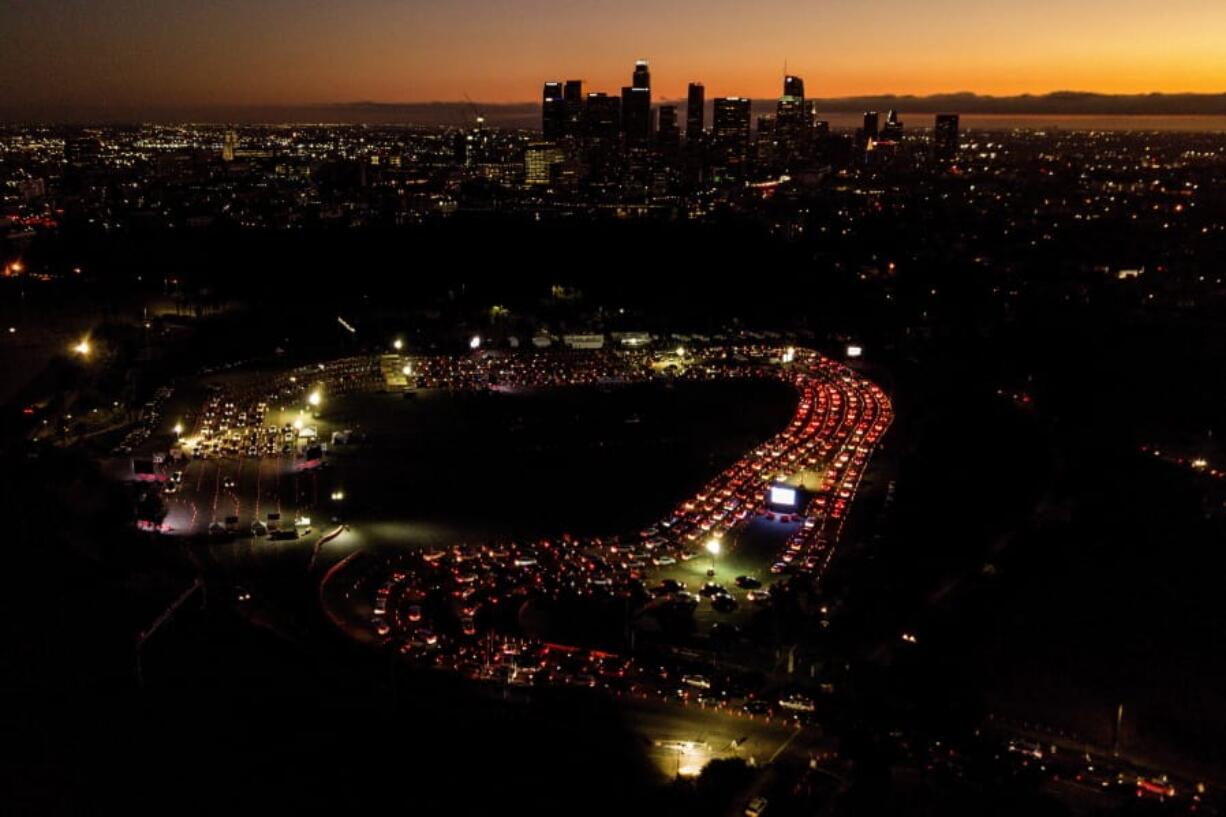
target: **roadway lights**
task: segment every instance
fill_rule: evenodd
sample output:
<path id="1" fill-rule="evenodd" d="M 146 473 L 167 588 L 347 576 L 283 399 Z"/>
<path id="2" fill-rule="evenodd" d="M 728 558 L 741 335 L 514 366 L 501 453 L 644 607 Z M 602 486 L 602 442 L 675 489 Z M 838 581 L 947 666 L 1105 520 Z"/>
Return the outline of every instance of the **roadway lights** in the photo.
<path id="1" fill-rule="evenodd" d="M 310 393 L 307 399 L 309 405 L 314 408 L 318 407 L 321 403 L 322 398 L 321 393 L 317 390 Z"/>
<path id="2" fill-rule="evenodd" d="M 404 346 L 404 342 L 401 338 L 395 338 L 392 344 L 393 348 L 398 352 L 402 350 Z"/>
<path id="3" fill-rule="evenodd" d="M 183 426 L 181 422 L 174 425 L 173 431 L 176 436 L 181 436 L 183 432 Z"/>
<path id="4" fill-rule="evenodd" d="M 719 537 L 713 537 L 705 543 L 705 548 L 711 556 L 711 575 L 714 575 L 716 564 L 716 557 L 720 554 L 722 544 Z"/>
<path id="5" fill-rule="evenodd" d="M 473 335 L 469 342 L 470 349 L 476 351 L 481 347 L 482 342 L 482 338 L 478 335 Z"/>

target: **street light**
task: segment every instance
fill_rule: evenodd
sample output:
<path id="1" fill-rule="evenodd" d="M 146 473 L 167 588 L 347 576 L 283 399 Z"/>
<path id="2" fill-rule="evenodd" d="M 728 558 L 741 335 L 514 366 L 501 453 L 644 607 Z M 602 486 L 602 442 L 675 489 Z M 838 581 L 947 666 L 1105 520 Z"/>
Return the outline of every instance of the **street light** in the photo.
<path id="1" fill-rule="evenodd" d="M 319 390 L 315 390 L 310 393 L 308 397 L 308 403 L 311 407 L 316 408 L 321 404 L 322 397 Z"/>
<path id="2" fill-rule="evenodd" d="M 479 349 L 482 343 L 482 339 L 480 335 L 473 335 L 469 342 L 469 348 L 475 351 Z"/>
<path id="3" fill-rule="evenodd" d="M 396 338 L 393 342 L 393 348 L 398 352 L 402 350 L 404 345 L 402 338 Z"/>
<path id="4" fill-rule="evenodd" d="M 719 554 L 721 550 L 721 540 L 717 537 L 712 537 L 705 545 L 706 550 L 711 554 L 711 572 L 714 576 L 716 565 L 716 558 Z"/>
<path id="5" fill-rule="evenodd" d="M 83 338 L 73 347 L 73 351 L 83 357 L 89 356 L 91 352 L 91 345 L 88 338 Z"/>
<path id="6" fill-rule="evenodd" d="M 402 368 L 402 374 L 407 377 L 412 375 L 412 368 L 411 363 L 406 363 Z"/>
<path id="7" fill-rule="evenodd" d="M 181 422 L 177 422 L 173 428 L 173 431 L 176 437 L 181 436 L 183 432 L 183 426 Z"/>

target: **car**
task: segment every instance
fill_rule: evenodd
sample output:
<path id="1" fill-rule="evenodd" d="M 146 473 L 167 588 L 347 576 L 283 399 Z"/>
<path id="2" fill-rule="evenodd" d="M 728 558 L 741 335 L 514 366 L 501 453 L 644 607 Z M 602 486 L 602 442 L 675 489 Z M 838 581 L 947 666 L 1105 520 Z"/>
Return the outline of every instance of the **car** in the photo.
<path id="1" fill-rule="evenodd" d="M 757 578 L 747 575 L 744 575 L 736 577 L 735 582 L 736 586 L 743 589 L 753 589 L 761 587 L 761 583 Z"/>
<path id="2" fill-rule="evenodd" d="M 752 589 L 747 592 L 746 599 L 752 603 L 761 603 L 768 602 L 771 597 L 768 590 Z"/>
<path id="3" fill-rule="evenodd" d="M 761 817 L 765 812 L 769 803 L 765 797 L 757 796 L 749 801 L 744 810 L 745 817 Z"/>
<path id="4" fill-rule="evenodd" d="M 422 618 L 422 608 L 418 605 L 409 605 L 407 613 L 407 619 L 411 622 L 419 622 Z"/>
<path id="5" fill-rule="evenodd" d="M 704 689 L 710 689 L 712 685 L 710 680 L 704 676 L 695 674 L 683 675 L 680 680 L 684 684 L 693 687 Z"/>
<path id="6" fill-rule="evenodd" d="M 722 613 L 731 613 L 737 609 L 738 604 L 734 598 L 730 595 L 725 593 L 713 597 L 711 601 L 713 609 Z"/>
<path id="7" fill-rule="evenodd" d="M 725 594 L 727 592 L 723 586 L 714 582 L 706 582 L 699 591 L 699 594 L 705 597 L 712 597 L 721 594 Z"/>
<path id="8" fill-rule="evenodd" d="M 464 635 L 469 636 L 475 635 L 476 631 L 475 622 L 471 616 L 467 616 L 461 619 L 461 628 Z"/>
<path id="9" fill-rule="evenodd" d="M 734 624 L 720 621 L 713 624 L 710 631 L 711 638 L 718 640 L 736 640 L 741 636 L 742 632 L 740 627 Z"/>
<path id="10" fill-rule="evenodd" d="M 390 627 L 384 619 L 380 617 L 376 617 L 372 619 L 372 625 L 377 635 L 381 637 L 386 636 L 390 633 Z"/>

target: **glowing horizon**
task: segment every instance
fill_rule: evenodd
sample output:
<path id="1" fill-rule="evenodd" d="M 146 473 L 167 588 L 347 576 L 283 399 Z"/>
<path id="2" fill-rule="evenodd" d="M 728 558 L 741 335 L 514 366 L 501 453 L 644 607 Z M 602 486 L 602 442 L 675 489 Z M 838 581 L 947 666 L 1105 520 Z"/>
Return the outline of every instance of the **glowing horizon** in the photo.
<path id="1" fill-rule="evenodd" d="M 644 15 L 585 0 L 560 8 L 540 0 L 508 4 L 485 0 L 455 0 L 437 9 L 415 1 L 360 0 L 344 5 L 311 0 L 269 0 L 261 5 L 224 0 L 203 4 L 180 0 L 114 0 L 105 4 L 66 0 L 56 4 L 6 4 L 0 11 L 0 24 L 17 46 L 0 53 L 0 96 L 10 108 L 46 106 L 307 105 L 364 101 L 411 103 L 474 100 L 489 104 L 538 101 L 542 81 L 584 78 L 588 89 L 615 93 L 628 82 L 635 58 L 650 60 L 655 99 L 683 99 L 688 81 L 703 81 L 709 96 L 777 97 L 785 61 L 790 72 L 803 77 L 809 97 L 974 93 L 996 97 L 1073 90 L 1110 94 L 1226 93 L 1226 68 L 1220 45 L 1226 41 L 1226 4 L 1216 0 L 1169 0 L 1160 7 L 1141 0 L 1082 0 L 1075 10 L 1056 0 L 1033 0 L 1022 7 L 983 0 L 938 0 L 922 5 L 904 0 L 878 0 L 873 4 L 834 0 L 819 8 L 799 0 L 766 0 L 751 7 L 729 0 L 672 0 Z"/>

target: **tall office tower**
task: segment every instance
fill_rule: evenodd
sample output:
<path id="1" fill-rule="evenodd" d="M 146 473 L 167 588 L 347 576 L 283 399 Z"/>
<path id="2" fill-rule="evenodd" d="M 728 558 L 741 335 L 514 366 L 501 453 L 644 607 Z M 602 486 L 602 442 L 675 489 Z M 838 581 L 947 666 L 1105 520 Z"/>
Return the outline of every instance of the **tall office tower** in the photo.
<path id="1" fill-rule="evenodd" d="M 650 89 L 650 73 L 647 60 L 637 60 L 632 77 L 632 87 L 643 89 Z"/>
<path id="2" fill-rule="evenodd" d="M 959 148 L 959 114 L 938 114 L 935 119 L 934 134 L 934 155 L 936 159 L 943 161 L 951 161 L 955 159 Z"/>
<path id="3" fill-rule="evenodd" d="M 688 87 L 686 132 L 686 139 L 692 141 L 700 140 L 702 136 L 705 122 L 704 108 L 705 104 L 705 86 L 700 83 L 690 83 Z"/>
<path id="4" fill-rule="evenodd" d="M 625 134 L 628 143 L 639 144 L 646 142 L 651 136 L 651 96 L 650 89 L 627 86 L 622 88 L 621 104 L 622 120 L 622 130 Z"/>
<path id="5" fill-rule="evenodd" d="M 564 86 L 563 95 L 566 114 L 565 135 L 575 137 L 581 136 L 583 129 L 584 103 L 583 80 L 567 80 Z"/>
<path id="6" fill-rule="evenodd" d="M 222 156 L 223 162 L 231 162 L 234 160 L 237 147 L 237 133 L 232 129 L 228 129 L 223 136 Z"/>
<path id="7" fill-rule="evenodd" d="M 774 163 L 780 154 L 779 133 L 777 118 L 769 114 L 762 114 L 757 117 L 755 150 L 754 152 L 756 161 L 762 166 L 768 166 Z"/>
<path id="8" fill-rule="evenodd" d="M 739 176 L 748 156 L 751 127 L 751 102 L 749 98 L 739 97 L 726 97 L 714 99 L 712 138 L 714 153 L 713 160 L 724 166 L 726 175 Z"/>
<path id="9" fill-rule="evenodd" d="M 562 83 L 557 81 L 544 82 L 542 108 L 542 134 L 546 140 L 557 140 L 563 136 L 566 128 L 567 114 Z"/>
<path id="10" fill-rule="evenodd" d="M 651 135 L 651 103 L 650 74 L 646 60 L 638 60 L 635 65 L 631 85 L 622 88 L 622 130 L 625 134 L 629 144 L 642 144 L 647 142 Z"/>
<path id="11" fill-rule="evenodd" d="M 676 105 L 661 105 L 658 110 L 658 116 L 657 141 L 661 149 L 665 151 L 674 151 L 680 146 L 680 131 L 678 123 L 677 110 Z"/>
<path id="12" fill-rule="evenodd" d="M 612 97 L 603 92 L 588 93 L 586 100 L 585 134 L 591 139 L 616 140 L 619 131 L 620 115 L 620 100 L 616 97 Z"/>
<path id="13" fill-rule="evenodd" d="M 879 117 L 876 111 L 864 112 L 863 121 L 863 135 L 865 139 L 877 140 L 879 133 Z"/>
<path id="14" fill-rule="evenodd" d="M 590 172 L 591 177 L 597 180 L 609 180 L 617 173 L 616 160 L 619 145 L 620 113 L 620 101 L 618 97 L 600 93 L 587 93 L 586 102 L 584 140 L 584 161 Z"/>
<path id="15" fill-rule="evenodd" d="M 788 167 L 803 159 L 808 153 L 812 139 L 810 114 L 805 103 L 803 78 L 789 75 L 784 77 L 783 92 L 777 104 L 774 142 L 776 146 L 775 158 L 783 167 Z"/>
<path id="16" fill-rule="evenodd" d="M 542 186 L 550 184 L 556 166 L 562 163 L 566 159 L 562 148 L 551 142 L 530 143 L 525 150 L 524 167 L 524 180 L 527 185 Z"/>
<path id="17" fill-rule="evenodd" d="M 897 112 L 892 109 L 887 113 L 886 123 L 881 130 L 881 135 L 883 140 L 896 142 L 902 140 L 903 130 L 903 125 L 902 121 L 898 119 Z"/>
<path id="18" fill-rule="evenodd" d="M 786 75 L 784 79 L 783 94 L 784 98 L 793 97 L 803 103 L 805 95 L 803 78 L 792 75 Z"/>

